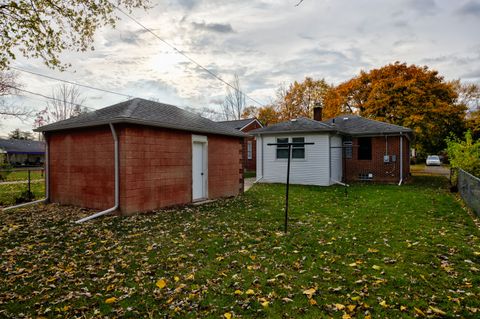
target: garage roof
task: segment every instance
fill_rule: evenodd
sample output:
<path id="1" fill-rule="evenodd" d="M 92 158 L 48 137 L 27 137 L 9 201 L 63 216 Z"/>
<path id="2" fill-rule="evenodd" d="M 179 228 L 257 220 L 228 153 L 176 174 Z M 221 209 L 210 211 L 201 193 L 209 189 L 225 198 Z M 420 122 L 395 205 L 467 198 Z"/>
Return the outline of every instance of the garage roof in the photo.
<path id="1" fill-rule="evenodd" d="M 40 127 L 34 130 L 40 132 L 46 132 L 103 125 L 111 123 L 128 123 L 182 130 L 190 131 L 200 133 L 207 133 L 243 137 L 247 136 L 244 133 L 219 123 L 215 122 L 191 112 L 184 110 L 172 105 L 150 101 L 144 99 L 137 98 L 116 104 L 91 112 Z"/>

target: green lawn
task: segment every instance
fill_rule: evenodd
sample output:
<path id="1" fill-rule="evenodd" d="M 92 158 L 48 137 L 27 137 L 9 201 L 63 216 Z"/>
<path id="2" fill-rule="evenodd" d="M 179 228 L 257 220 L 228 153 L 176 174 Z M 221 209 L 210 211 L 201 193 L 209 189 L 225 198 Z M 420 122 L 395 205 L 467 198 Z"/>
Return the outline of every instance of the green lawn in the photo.
<path id="1" fill-rule="evenodd" d="M 16 198 L 20 196 L 22 193 L 28 189 L 28 183 L 22 183 L 20 184 L 0 184 L 0 207 L 9 206 L 14 205 Z M 43 181 L 39 182 L 31 182 L 31 190 L 34 194 L 36 199 L 40 199 L 44 197 L 44 182 Z"/>
<path id="2" fill-rule="evenodd" d="M 454 317 L 478 317 L 480 312 L 480 232 L 470 217 L 453 195 L 447 192 L 446 179 L 431 177 L 416 177 L 414 183 L 401 186 L 391 185 L 353 185 L 345 198 L 343 187 L 325 187 L 291 186 L 290 233 L 283 235 L 283 185 L 256 185 L 244 196 L 207 205 L 128 217 L 105 217 L 80 225 L 71 222 L 92 212 L 77 208 L 51 205 L 0 213 L 0 317 L 102 317 L 199 317 L 222 318 L 235 317 L 310 318 L 357 318 Z"/>
<path id="3" fill-rule="evenodd" d="M 252 178 L 256 177 L 256 171 L 245 171 L 244 174 L 244 178 Z"/>
<path id="4" fill-rule="evenodd" d="M 6 177 L 5 181 L 19 181 L 28 180 L 28 171 L 24 170 L 19 170 L 17 171 L 13 171 L 7 174 Z M 31 180 L 39 179 L 43 179 L 45 177 L 44 176 L 40 170 L 32 170 L 30 174 L 31 174 Z"/>

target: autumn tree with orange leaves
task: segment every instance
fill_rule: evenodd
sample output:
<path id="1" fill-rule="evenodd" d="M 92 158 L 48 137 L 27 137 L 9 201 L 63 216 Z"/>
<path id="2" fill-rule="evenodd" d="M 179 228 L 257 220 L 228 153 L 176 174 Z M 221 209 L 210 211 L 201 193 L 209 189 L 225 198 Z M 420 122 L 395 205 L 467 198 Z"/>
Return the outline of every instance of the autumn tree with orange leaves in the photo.
<path id="1" fill-rule="evenodd" d="M 396 62 L 383 67 L 366 72 L 362 71 L 359 76 L 339 85 L 325 95 L 324 112 L 325 116 L 332 117 L 342 113 L 355 113 L 365 117 L 412 128 L 415 134 L 415 144 L 417 151 L 423 154 L 436 153 L 445 148 L 445 138 L 450 135 L 460 136 L 465 128 L 465 114 L 467 107 L 459 98 L 455 85 L 451 82 L 447 82 L 434 70 L 430 70 L 427 66 L 423 67 Z"/>

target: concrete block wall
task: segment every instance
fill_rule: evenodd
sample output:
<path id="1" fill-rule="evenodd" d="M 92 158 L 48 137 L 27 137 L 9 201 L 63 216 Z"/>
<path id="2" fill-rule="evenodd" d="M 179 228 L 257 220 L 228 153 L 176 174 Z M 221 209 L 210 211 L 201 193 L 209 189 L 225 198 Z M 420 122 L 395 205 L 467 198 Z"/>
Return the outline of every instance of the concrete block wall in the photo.
<path id="1" fill-rule="evenodd" d="M 120 165 L 120 209 L 122 213 L 129 214 L 140 211 L 146 211 L 174 205 L 186 204 L 192 202 L 192 132 L 173 130 L 136 125 L 116 124 L 115 128 L 119 139 Z M 111 130 L 107 125 L 101 127 L 54 132 L 47 135 L 50 151 L 50 164 L 49 168 L 50 178 L 51 202 L 66 204 L 102 210 L 112 207 L 114 203 L 114 144 Z M 208 135 L 208 188 L 209 198 L 235 196 L 243 191 L 242 138 L 213 135 Z"/>
<path id="2" fill-rule="evenodd" d="M 46 134 L 49 147 L 49 172 L 51 201 L 59 203 L 79 206 L 96 209 L 105 209 L 113 206 L 114 202 L 114 145 L 110 128 L 107 126 L 94 128 L 72 130 Z"/>

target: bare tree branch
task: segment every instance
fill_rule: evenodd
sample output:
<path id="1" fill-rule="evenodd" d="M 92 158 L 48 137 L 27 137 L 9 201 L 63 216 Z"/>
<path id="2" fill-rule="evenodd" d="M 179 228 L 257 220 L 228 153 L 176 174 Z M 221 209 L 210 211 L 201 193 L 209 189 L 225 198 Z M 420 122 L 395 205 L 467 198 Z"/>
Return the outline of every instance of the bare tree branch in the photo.
<path id="1" fill-rule="evenodd" d="M 224 116 L 226 120 L 237 120 L 241 119 L 243 111 L 246 106 L 246 98 L 244 93 L 242 92 L 238 75 L 236 73 L 232 84 L 233 88 L 227 87 L 225 99 L 222 105 L 222 111 Z"/>

